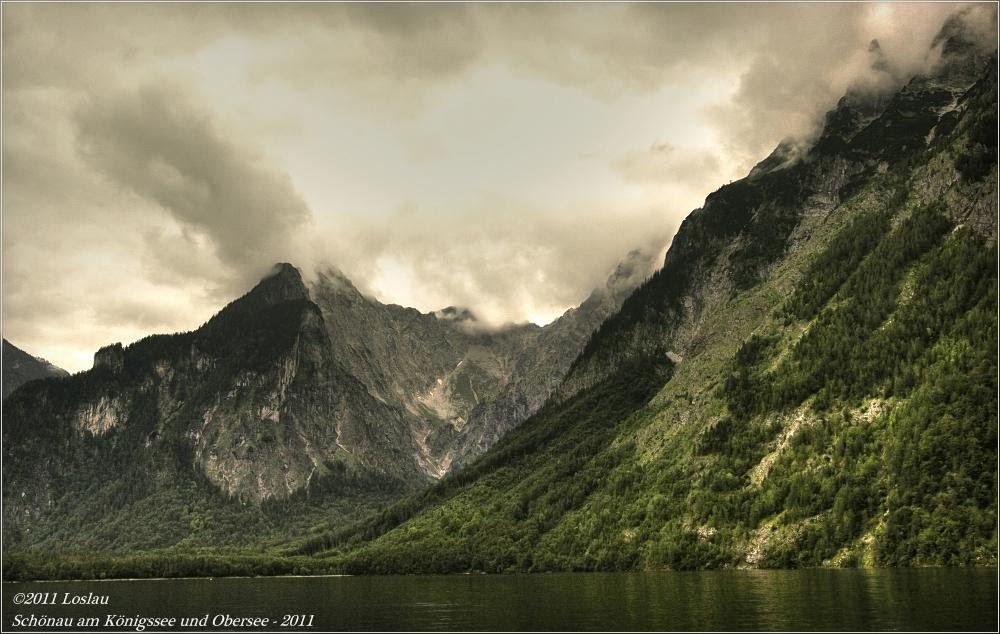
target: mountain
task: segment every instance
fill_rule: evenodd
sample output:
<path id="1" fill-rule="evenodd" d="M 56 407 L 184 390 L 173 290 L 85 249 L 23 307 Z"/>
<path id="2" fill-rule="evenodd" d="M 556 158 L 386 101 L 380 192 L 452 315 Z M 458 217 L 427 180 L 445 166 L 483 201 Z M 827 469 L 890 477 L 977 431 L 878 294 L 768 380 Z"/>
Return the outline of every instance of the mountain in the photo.
<path id="1" fill-rule="evenodd" d="M 291 529 L 285 519 L 293 508 L 303 521 L 333 518 L 367 508 L 400 491 L 423 484 L 423 474 L 407 452 L 405 422 L 335 364 L 319 309 L 311 302 L 297 269 L 281 264 L 269 276 L 194 332 L 147 337 L 125 348 L 118 343 L 97 351 L 92 369 L 61 380 L 30 383 L 4 401 L 4 525 L 7 548 L 31 544 L 87 550 L 146 548 L 187 542 L 234 543 Z M 294 493 L 307 490 L 314 496 L 306 502 Z M 264 500 L 282 501 L 262 509 Z M 150 513 L 161 519 L 149 523 Z"/>
<path id="2" fill-rule="evenodd" d="M 2 356 L 2 398 L 6 398 L 12 392 L 22 385 L 33 380 L 51 377 L 64 377 L 69 375 L 66 371 L 41 358 L 35 357 L 29 354 L 3 339 L 2 344 L 3 351 Z"/>
<path id="3" fill-rule="evenodd" d="M 526 323 L 492 330 L 479 325 L 474 315 L 466 309 L 450 307 L 428 314 L 396 305 L 385 305 L 360 293 L 349 280 L 336 270 L 320 271 L 309 292 L 321 309 L 336 359 L 353 376 L 357 377 L 377 399 L 391 405 L 409 420 L 422 467 L 431 477 L 441 477 L 452 468 L 486 451 L 498 438 L 537 411 L 557 386 L 591 334 L 653 270 L 651 257 L 634 250 L 615 267 L 603 287 L 597 289 L 580 305 L 544 327 Z"/>
<path id="4" fill-rule="evenodd" d="M 931 565 L 997 565 L 997 63 L 994 51 L 979 50 L 952 19 L 934 44 L 943 57 L 935 69 L 888 93 L 852 89 L 827 116 L 822 132 L 803 149 L 784 143 L 745 177 L 712 193 L 682 224 L 659 271 L 636 289 L 590 339 L 554 395 L 533 417 L 503 437 L 488 453 L 434 486 L 344 530 L 328 531 L 289 547 L 288 555 L 320 555 L 330 570 L 357 573 L 654 569 L 662 568 Z"/>
<path id="5" fill-rule="evenodd" d="M 5 578 L 307 572 L 376 573 L 826 566 L 997 565 L 997 63 L 995 51 L 981 51 L 953 19 L 934 43 L 942 58 L 933 70 L 891 90 L 852 89 L 825 118 L 821 133 L 804 144 L 783 143 L 744 178 L 719 189 L 684 221 L 656 274 L 626 261 L 591 298 L 547 327 L 524 325 L 490 332 L 460 307 L 427 314 L 369 299 L 333 269 L 307 282 L 286 264 L 198 330 L 100 350 L 93 369 L 66 379 L 29 383 L 3 403 Z"/>
<path id="6" fill-rule="evenodd" d="M 509 380 L 504 383 L 495 399 L 473 410 L 469 425 L 463 429 L 456 446 L 460 454 L 459 464 L 466 464 L 471 457 L 477 456 L 491 447 L 504 435 L 540 409 L 562 382 L 568 370 L 592 334 L 606 319 L 615 314 L 627 296 L 652 273 L 653 267 L 649 256 L 639 251 L 631 251 L 614 269 L 603 288 L 597 289 L 578 307 L 569 310 L 557 320 L 540 330 L 535 338 L 519 350 L 512 367 Z"/>
<path id="7" fill-rule="evenodd" d="M 529 323 L 493 330 L 479 326 L 471 312 L 452 307 L 428 314 L 367 298 L 336 270 L 321 271 L 307 284 L 294 266 L 281 263 L 258 285 L 193 332 L 148 337 L 126 347 L 115 343 L 96 352 L 93 369 L 61 380 L 28 384 L 4 403 L 4 526 L 8 547 L 105 551 L 205 545 L 239 545 L 296 534 L 314 525 L 334 526 L 435 481 L 454 464 L 478 455 L 540 407 L 595 329 L 650 270 L 651 258 L 633 252 L 584 303 L 543 328 Z M 157 508 L 162 520 L 150 526 L 147 515 Z"/>

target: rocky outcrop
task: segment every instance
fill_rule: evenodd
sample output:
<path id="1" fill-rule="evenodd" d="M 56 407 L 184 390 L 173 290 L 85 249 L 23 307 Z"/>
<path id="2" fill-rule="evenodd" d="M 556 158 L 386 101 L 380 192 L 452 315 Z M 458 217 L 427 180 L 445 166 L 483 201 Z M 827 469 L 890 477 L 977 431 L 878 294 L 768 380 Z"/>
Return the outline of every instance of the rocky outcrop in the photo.
<path id="1" fill-rule="evenodd" d="M 100 348 L 94 355 L 94 369 L 102 368 L 106 369 L 112 373 L 117 374 L 121 373 L 124 369 L 125 356 L 123 347 L 121 343 L 117 343 Z"/>
<path id="2" fill-rule="evenodd" d="M 96 436 L 102 435 L 123 422 L 127 416 L 127 402 L 120 397 L 103 395 L 95 402 L 87 403 L 79 409 L 74 418 L 74 425 L 81 431 Z"/>

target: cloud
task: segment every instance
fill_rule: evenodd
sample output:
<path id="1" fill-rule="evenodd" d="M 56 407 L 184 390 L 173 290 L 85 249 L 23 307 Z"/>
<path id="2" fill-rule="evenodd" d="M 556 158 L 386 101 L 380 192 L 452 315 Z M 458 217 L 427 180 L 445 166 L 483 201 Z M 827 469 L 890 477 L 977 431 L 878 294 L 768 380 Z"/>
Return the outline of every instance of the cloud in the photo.
<path id="1" fill-rule="evenodd" d="M 771 5 L 773 11 L 782 13 L 783 17 L 762 30 L 768 34 L 765 41 L 746 50 L 746 65 L 739 78 L 737 89 L 728 101 L 715 104 L 706 110 L 706 116 L 716 128 L 722 145 L 747 170 L 779 141 L 808 139 L 818 132 L 823 116 L 849 88 L 888 89 L 898 87 L 915 74 L 926 72 L 938 61 L 932 42 L 947 18 L 964 7 L 951 4 L 859 3 L 850 5 L 830 4 L 821 9 L 805 4 Z M 761 27 L 755 21 L 746 25 L 751 31 Z M 879 46 L 871 48 L 872 40 L 877 40 Z"/>
<path id="2" fill-rule="evenodd" d="M 31 350 L 72 371 L 88 367 L 95 348 L 113 341 L 129 342 L 151 333 L 193 329 L 261 276 L 275 260 L 292 258 L 300 241 L 296 232 L 309 226 L 311 216 L 287 177 L 254 151 L 232 140 L 214 118 L 167 90 L 106 91 L 91 96 L 67 87 L 32 86 L 4 91 L 3 328 Z"/>
<path id="3" fill-rule="evenodd" d="M 676 228 L 658 207 L 615 213 L 599 206 L 554 210 L 533 209 L 530 203 L 510 197 L 486 196 L 467 202 L 462 213 L 444 214 L 405 205 L 384 223 L 358 217 L 350 226 L 342 225 L 316 238 L 325 248 L 310 250 L 315 253 L 335 254 L 337 266 L 365 292 L 384 301 L 416 307 L 427 312 L 453 305 L 470 307 L 479 319 L 495 327 L 509 321 L 548 321 L 585 299 L 590 290 L 604 284 L 610 269 L 634 247 L 657 254 Z M 322 254 L 311 268 L 323 268 Z M 474 223 L 466 222 L 465 213 L 479 219 Z"/>
<path id="4" fill-rule="evenodd" d="M 720 159 L 712 153 L 696 149 L 679 149 L 666 142 L 654 142 L 647 150 L 633 150 L 612 161 L 612 165 L 623 178 L 629 181 L 639 183 L 678 183 L 698 187 L 704 187 L 707 181 L 717 183 L 722 169 Z"/>
<path id="5" fill-rule="evenodd" d="M 28 350 L 71 369 L 86 367 L 96 346 L 196 326 L 280 259 L 311 268 L 330 261 L 379 298 L 432 310 L 450 304 L 467 305 L 490 321 L 551 318 L 601 284 L 613 262 L 638 245 L 654 250 L 666 244 L 684 216 L 718 185 L 742 175 L 785 137 L 806 137 L 850 84 L 886 86 L 934 63 L 929 46 L 948 15 L 964 9 L 966 25 L 994 46 L 996 9 L 988 5 L 835 3 L 715 4 L 105 4 L 5 4 L 3 24 L 3 327 Z M 872 38 L 880 40 L 881 63 L 873 70 Z"/>
<path id="6" fill-rule="evenodd" d="M 287 175 L 268 165 L 261 155 L 227 138 L 207 114 L 190 105 L 183 94 L 160 87 L 145 87 L 134 92 L 93 99 L 77 115 L 79 149 L 86 162 L 116 184 L 157 205 L 182 227 L 181 240 L 166 246 L 162 233 L 147 234 L 145 243 L 159 253 L 166 249 L 169 261 L 187 265 L 176 251 L 197 250 L 196 236 L 206 239 L 221 264 L 242 283 L 259 276 L 273 262 L 289 258 L 295 251 L 296 234 L 309 224 L 311 214 Z"/>

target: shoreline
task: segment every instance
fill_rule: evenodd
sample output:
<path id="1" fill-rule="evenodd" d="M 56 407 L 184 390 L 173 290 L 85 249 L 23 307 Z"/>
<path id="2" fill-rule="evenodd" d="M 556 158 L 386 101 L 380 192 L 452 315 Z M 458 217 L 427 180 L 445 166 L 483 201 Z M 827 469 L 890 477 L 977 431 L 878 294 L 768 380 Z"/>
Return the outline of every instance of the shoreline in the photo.
<path id="1" fill-rule="evenodd" d="M 364 578 L 395 577 L 453 577 L 476 576 L 506 577 L 525 576 L 611 574 L 621 574 L 632 575 L 669 573 L 680 574 L 730 572 L 749 573 L 772 572 L 835 571 L 890 571 L 913 570 L 994 570 L 1000 574 L 1000 564 L 986 565 L 956 566 L 938 565 L 883 567 L 831 567 L 769 568 L 729 567 L 694 570 L 651 569 L 643 570 L 537 571 L 515 571 L 495 573 L 483 572 L 439 573 L 430 572 L 426 573 L 351 574 L 347 573 L 292 574 L 282 575 L 215 575 L 193 576 L 107 577 L 30 579 L 26 580 L 0 580 L 0 586 L 16 584 L 53 583 L 154 581 L 205 580 L 228 579 L 339 578 L 351 577 Z"/>

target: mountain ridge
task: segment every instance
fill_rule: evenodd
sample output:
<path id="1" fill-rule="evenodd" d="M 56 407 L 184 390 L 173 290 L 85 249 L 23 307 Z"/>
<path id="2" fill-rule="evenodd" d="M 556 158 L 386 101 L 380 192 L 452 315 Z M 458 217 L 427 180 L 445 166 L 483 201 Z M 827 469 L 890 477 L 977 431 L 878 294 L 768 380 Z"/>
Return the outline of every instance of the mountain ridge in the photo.
<path id="1" fill-rule="evenodd" d="M 672 338 L 682 342 L 696 335 L 684 332 L 713 298 L 691 296 L 686 290 L 697 268 L 709 267 L 712 258 L 734 259 L 691 227 L 701 215 L 713 215 L 715 235 L 737 236 L 740 243 L 733 251 L 737 263 L 731 281 L 719 280 L 719 285 L 732 284 L 738 291 L 754 284 L 761 266 L 765 266 L 785 248 L 802 216 L 827 214 L 863 179 L 884 171 L 910 148 L 934 143 L 934 135 L 949 132 L 959 100 L 981 79 L 983 69 L 995 65 L 995 56 L 975 48 L 973 42 L 967 39 L 959 19 L 953 17 L 934 41 L 945 50 L 934 74 L 912 77 L 901 89 L 871 103 L 870 92 L 850 90 L 826 116 L 824 128 L 806 156 L 789 164 L 777 157 L 791 153 L 783 143 L 743 179 L 722 187 L 707 197 L 704 205 L 690 214 L 680 226 L 662 267 L 624 304 L 621 311 L 595 332 L 558 392 L 562 399 L 601 375 L 594 366 L 614 367 L 623 351 L 602 350 L 600 339 L 613 337 L 607 331 L 618 331 L 614 338 L 632 338 L 630 346 L 640 354 L 666 354 L 640 342 Z M 649 302 L 641 297 L 647 287 L 672 305 L 644 317 L 635 306 Z M 801 210 L 788 209 L 788 202 L 804 195 L 809 207 Z M 786 167 L 780 174 L 774 174 L 775 162 Z M 986 221 L 990 215 L 979 214 Z"/>
<path id="2" fill-rule="evenodd" d="M 566 313 L 561 326 L 514 325 L 495 331 L 465 328 L 466 312 L 425 313 L 367 298 L 340 272 L 322 271 L 308 283 L 291 263 L 278 263 L 260 282 L 192 332 L 152 335 L 126 346 L 113 344 L 97 350 L 93 368 L 58 382 L 26 386 L 5 403 L 5 525 L 17 543 L 91 544 L 103 550 L 122 540 L 97 525 L 140 521 L 139 510 L 157 498 L 176 505 L 181 488 L 192 498 L 184 507 L 200 507 L 221 526 L 247 514 L 241 507 L 296 506 L 318 523 L 326 508 L 338 510 L 321 521 L 330 522 L 427 485 L 457 463 L 478 455 L 542 404 L 557 378 L 545 383 L 515 380 L 519 372 L 539 372 L 559 378 L 587 334 L 586 328 L 613 311 L 624 281 L 613 275 L 607 291 L 596 291 L 583 308 Z M 136 543 L 144 547 L 187 541 L 227 542 L 222 531 L 189 530 L 177 522 L 164 535 Z M 95 513 L 102 518 L 77 537 L 61 526 L 63 516 Z M 93 460 L 123 467 L 132 480 L 126 486 Z M 264 531 L 281 532 L 264 509 L 252 520 Z M 49 446 L 55 441 L 61 448 L 55 463 Z M 632 253 L 631 268 L 649 260 Z"/>
<path id="3" fill-rule="evenodd" d="M 672 569 L 752 567 L 931 565 L 996 565 L 996 550 L 996 181 L 996 56 L 955 46 L 966 58 L 945 61 L 934 74 L 909 80 L 870 121 L 833 112 L 806 161 L 771 163 L 709 196 L 682 224 L 660 270 L 625 301 L 620 311 L 595 332 L 550 404 L 457 475 L 350 528 L 305 540 L 288 553 L 321 555 L 334 571 L 354 573 Z M 628 400 L 606 386 L 632 380 L 658 386 Z M 661 363 L 671 368 L 661 380 L 654 370 Z"/>

